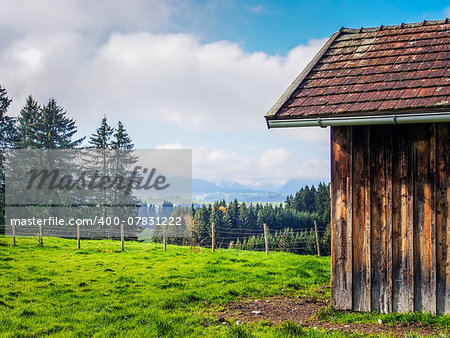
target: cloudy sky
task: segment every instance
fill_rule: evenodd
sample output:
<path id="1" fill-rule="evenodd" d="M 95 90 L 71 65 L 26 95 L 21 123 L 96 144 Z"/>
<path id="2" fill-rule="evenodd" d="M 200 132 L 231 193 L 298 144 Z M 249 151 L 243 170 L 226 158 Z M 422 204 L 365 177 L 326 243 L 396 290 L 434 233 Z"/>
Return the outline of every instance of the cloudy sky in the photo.
<path id="1" fill-rule="evenodd" d="M 123 120 L 137 148 L 193 148 L 193 176 L 211 181 L 230 180 L 252 185 L 281 184 L 291 178 L 322 181 L 329 181 L 329 129 L 315 129 L 267 130 L 263 116 L 329 37 L 341 27 L 369 27 L 450 17 L 450 8 L 447 1 L 309 1 L 135 0 L 0 0 L 0 83 L 14 100 L 8 114 L 17 115 L 24 103 L 27 95 L 31 94 L 43 104 L 52 96 L 66 109 L 69 116 L 76 119 L 80 136 L 92 134 L 105 114 L 112 125 Z"/>

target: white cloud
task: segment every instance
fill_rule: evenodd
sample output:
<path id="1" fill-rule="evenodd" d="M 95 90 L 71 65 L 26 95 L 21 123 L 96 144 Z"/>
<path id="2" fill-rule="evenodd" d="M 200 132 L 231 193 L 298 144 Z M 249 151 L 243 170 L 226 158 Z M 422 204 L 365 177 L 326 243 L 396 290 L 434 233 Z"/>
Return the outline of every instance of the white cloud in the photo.
<path id="1" fill-rule="evenodd" d="M 193 148 L 193 174 L 194 178 L 200 178 L 212 181 L 220 181 L 225 179 L 238 182 L 244 184 L 258 186 L 265 183 L 272 183 L 283 184 L 292 178 L 300 178 L 323 179 L 329 176 L 329 160 L 304 159 L 282 147 L 268 149 L 262 153 L 251 157 L 236 152 L 219 149 L 208 150 L 203 147 Z"/>
<path id="2" fill-rule="evenodd" d="M 251 185 L 258 187 L 265 183 L 270 183 L 283 184 L 292 178 L 316 179 L 321 180 L 328 178 L 329 174 L 329 160 L 305 159 L 283 147 L 270 148 L 258 154 L 254 151 L 253 156 L 247 156 L 236 151 L 231 151 L 220 148 L 210 149 L 203 147 L 194 147 L 192 150 L 192 173 L 194 178 L 199 178 L 215 182 L 227 180 L 238 182 L 242 184 Z M 192 148 L 179 142 L 171 144 L 162 144 L 155 147 L 157 149 L 188 149 Z"/>
<path id="3" fill-rule="evenodd" d="M 279 128 L 271 129 L 269 132 L 280 137 L 287 137 L 296 141 L 302 141 L 298 144 L 304 143 L 308 143 L 319 144 L 328 147 L 330 130 L 329 128 L 307 127 L 300 128 Z"/>
<path id="4" fill-rule="evenodd" d="M 156 149 L 185 149 L 183 145 L 179 142 L 175 143 L 169 144 L 164 144 L 158 145 L 154 148 Z"/>
<path id="5" fill-rule="evenodd" d="M 278 140 L 289 138 L 303 142 L 328 142 L 328 132 L 319 129 L 283 130 L 267 130 L 263 116 L 320 48 L 326 40 L 310 40 L 308 44 L 295 47 L 285 56 L 267 54 L 263 52 L 248 53 L 239 44 L 228 41 L 203 43 L 195 35 L 161 33 L 170 22 L 172 16 L 189 5 L 181 1 L 137 0 L 131 5 L 127 1 L 51 0 L 0 0 L 0 83 L 14 99 L 9 114 L 17 114 L 25 102 L 26 96 L 31 94 L 42 103 L 52 96 L 75 118 L 80 129 L 88 133 L 94 130 L 104 113 L 110 121 L 123 120 L 131 134 L 152 136 L 150 128 L 175 126 L 177 132 L 189 131 L 186 136 L 207 131 L 213 135 L 216 149 L 195 146 L 207 142 L 182 138 L 176 139 L 193 144 L 194 176 L 212 180 L 227 179 L 255 185 L 270 181 L 282 183 L 293 177 L 328 178 L 328 162 L 304 158 L 279 145 Z M 184 145 L 169 138 L 160 139 L 159 149 L 180 149 Z M 260 140 L 272 137 L 272 148 L 256 154 Z M 253 138 L 241 144 L 233 143 L 233 135 L 248 134 Z"/>
<path id="6" fill-rule="evenodd" d="M 64 31 L 75 31 L 87 35 L 100 35 L 110 30 L 152 30 L 167 24 L 171 15 L 177 10 L 176 1 L 146 0 L 133 0 L 132 5 L 129 1 L 121 0 L 32 0 L 0 0 L 0 25 L 20 34 L 46 35 Z"/>
<path id="7" fill-rule="evenodd" d="M 33 68 L 38 68 L 41 64 L 42 58 L 43 56 L 41 51 L 37 49 L 29 49 L 18 53 L 17 55 L 19 59 L 23 60 L 25 64 Z"/>
<path id="8" fill-rule="evenodd" d="M 4 85 L 16 100 L 14 108 L 17 112 L 30 92 L 45 101 L 50 96 L 56 97 L 81 124 L 89 125 L 97 122 L 99 114 L 107 114 L 110 119 L 121 119 L 126 113 L 127 119 L 158 120 L 194 130 L 244 130 L 248 128 L 265 129 L 263 115 L 278 98 L 288 85 L 322 45 L 323 41 L 314 39 L 307 45 L 298 46 L 285 57 L 268 55 L 262 52 L 247 53 L 237 44 L 226 41 L 203 44 L 192 35 L 184 34 L 156 34 L 141 32 L 112 34 L 106 42 L 97 46 L 88 38 L 75 32 L 62 32 L 46 38 L 31 35 L 15 41 L 0 54 L 0 71 Z M 32 68 L 24 58 L 26 54 L 30 60 L 30 51 L 34 52 Z"/>

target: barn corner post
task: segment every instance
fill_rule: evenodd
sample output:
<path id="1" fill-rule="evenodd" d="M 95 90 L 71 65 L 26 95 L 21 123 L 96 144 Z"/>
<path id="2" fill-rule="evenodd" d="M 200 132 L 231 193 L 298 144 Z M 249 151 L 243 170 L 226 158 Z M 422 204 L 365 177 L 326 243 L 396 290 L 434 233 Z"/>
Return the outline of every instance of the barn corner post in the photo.
<path id="1" fill-rule="evenodd" d="M 335 201 L 331 204 L 331 230 L 332 234 L 331 249 L 332 268 L 331 271 L 331 305 L 337 309 L 348 310 L 352 309 L 352 249 L 350 243 L 352 236 L 352 216 L 348 217 L 352 213 L 351 198 L 351 184 L 350 180 L 351 176 L 352 154 L 352 127 L 332 127 L 330 131 L 331 147 L 331 201 Z"/>

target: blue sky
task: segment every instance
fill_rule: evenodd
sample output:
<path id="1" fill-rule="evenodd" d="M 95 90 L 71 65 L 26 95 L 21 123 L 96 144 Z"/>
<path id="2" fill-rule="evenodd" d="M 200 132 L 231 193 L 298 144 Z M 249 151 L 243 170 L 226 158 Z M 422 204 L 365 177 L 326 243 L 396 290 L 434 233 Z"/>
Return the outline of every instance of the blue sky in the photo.
<path id="1" fill-rule="evenodd" d="M 267 130 L 263 116 L 328 38 L 341 27 L 367 27 L 439 19 L 450 17 L 450 5 L 443 1 L 243 1 L 146 0 L 127 1 L 51 0 L 0 0 L 0 83 L 14 100 L 9 113 L 16 116 L 29 93 L 42 102 L 53 96 L 67 111 L 68 115 L 76 119 L 80 136 L 94 132 L 104 114 L 113 125 L 122 119 L 137 148 L 193 148 L 193 177 L 214 181 L 229 180 L 258 187 L 283 183 L 292 178 L 302 178 L 306 181 L 329 181 L 329 130 L 317 128 L 281 130 Z"/>
<path id="2" fill-rule="evenodd" d="M 205 6 L 203 19 L 195 22 L 184 22 L 185 27 L 201 37 L 204 41 L 227 40 L 239 42 L 249 51 L 264 51 L 270 54 L 278 53 L 284 55 L 291 49 L 300 44 L 305 44 L 312 38 L 321 38 L 330 36 L 342 26 L 354 28 L 384 25 L 394 25 L 402 22 L 419 22 L 423 20 L 441 20 L 445 15 L 445 11 L 450 5 L 444 1 L 298 1 L 258 1 L 198 1 L 199 7 Z"/>

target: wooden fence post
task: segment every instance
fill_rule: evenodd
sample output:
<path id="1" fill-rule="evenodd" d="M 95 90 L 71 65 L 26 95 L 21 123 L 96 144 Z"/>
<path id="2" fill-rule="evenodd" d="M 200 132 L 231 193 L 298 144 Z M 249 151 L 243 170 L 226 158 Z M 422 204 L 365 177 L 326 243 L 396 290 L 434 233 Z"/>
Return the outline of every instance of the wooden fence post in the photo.
<path id="1" fill-rule="evenodd" d="M 315 233 L 316 241 L 317 251 L 317 255 L 320 256 L 321 256 L 320 249 L 319 241 L 319 237 L 317 223 L 314 219 Z"/>
<path id="2" fill-rule="evenodd" d="M 212 252 L 215 252 L 215 224 L 213 221 L 211 225 L 211 229 L 212 245 Z"/>
<path id="3" fill-rule="evenodd" d="M 123 253 L 124 249 L 124 224 L 122 223 L 120 224 L 121 240 L 121 250 Z"/>
<path id="4" fill-rule="evenodd" d="M 166 251 L 167 249 L 167 243 L 166 230 L 166 226 L 164 223 L 163 228 L 163 250 Z"/>
<path id="5" fill-rule="evenodd" d="M 39 228 L 39 245 L 42 246 L 43 246 L 42 228 L 42 224 L 40 223 L 38 224 Z"/>
<path id="6" fill-rule="evenodd" d="M 80 224 L 77 224 L 77 246 L 79 250 L 80 248 Z"/>
<path id="7" fill-rule="evenodd" d="M 265 223 L 263 223 L 264 232 L 265 248 L 266 255 L 270 254 L 269 253 L 269 248 L 268 237 L 268 233 L 267 224 Z"/>
<path id="8" fill-rule="evenodd" d="M 16 240 L 15 229 L 15 225 L 13 222 L 12 227 L 12 232 L 13 242 L 13 246 L 16 246 Z"/>

